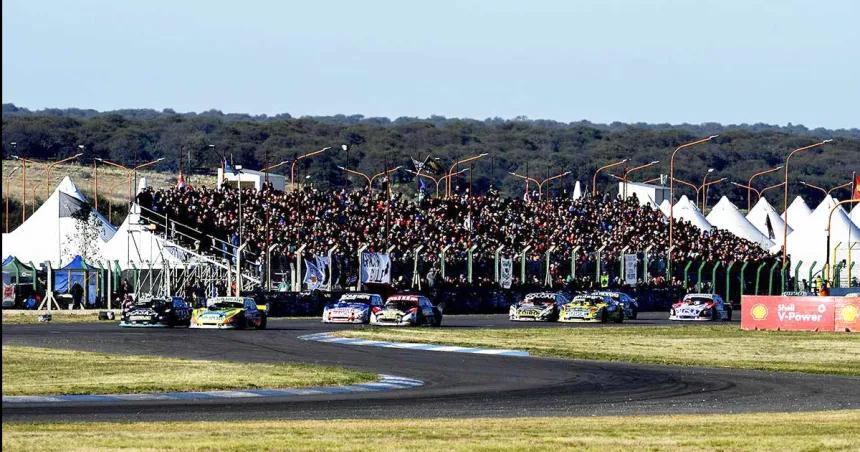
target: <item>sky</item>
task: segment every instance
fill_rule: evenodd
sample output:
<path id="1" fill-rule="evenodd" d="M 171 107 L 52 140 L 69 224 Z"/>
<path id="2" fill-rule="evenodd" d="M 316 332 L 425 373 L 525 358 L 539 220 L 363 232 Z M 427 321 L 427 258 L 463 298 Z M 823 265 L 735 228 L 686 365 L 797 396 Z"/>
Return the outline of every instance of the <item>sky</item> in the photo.
<path id="1" fill-rule="evenodd" d="M 691 1 L 645 0 L 496 1 L 440 0 L 429 2 L 396 1 L 128 0 L 3 0 L 2 5 L 2 102 L 32 109 L 77 107 L 107 110 L 126 108 L 170 108 L 180 112 L 216 109 L 228 113 L 312 115 L 357 114 L 388 117 L 437 115 L 480 119 L 524 117 L 562 121 L 677 123 L 736 123 L 802 124 L 808 127 L 849 128 L 860 126 L 860 0 L 710 0 Z"/>

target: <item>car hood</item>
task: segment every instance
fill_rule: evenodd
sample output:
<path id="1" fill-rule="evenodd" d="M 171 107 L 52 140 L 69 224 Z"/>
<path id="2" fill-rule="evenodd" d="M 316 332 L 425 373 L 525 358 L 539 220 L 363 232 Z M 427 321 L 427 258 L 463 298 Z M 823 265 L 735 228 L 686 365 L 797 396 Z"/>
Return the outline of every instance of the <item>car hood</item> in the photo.
<path id="1" fill-rule="evenodd" d="M 201 317 L 213 318 L 218 317 L 228 317 L 235 314 L 241 312 L 241 309 L 235 308 L 225 309 L 211 310 L 205 309 L 198 312 L 198 316 Z"/>

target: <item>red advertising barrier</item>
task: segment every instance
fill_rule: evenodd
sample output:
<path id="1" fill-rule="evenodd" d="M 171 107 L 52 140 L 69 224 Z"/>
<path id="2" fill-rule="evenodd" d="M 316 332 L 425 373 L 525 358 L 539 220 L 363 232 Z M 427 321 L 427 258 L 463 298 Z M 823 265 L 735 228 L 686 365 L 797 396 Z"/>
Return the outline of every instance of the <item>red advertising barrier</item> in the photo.
<path id="1" fill-rule="evenodd" d="M 852 332 L 856 332 L 860 331 L 860 297 L 843 297 L 837 299 L 835 310 L 835 331 L 840 332 L 847 331 Z"/>
<path id="2" fill-rule="evenodd" d="M 743 295 L 741 305 L 742 314 L 741 319 L 741 328 L 745 330 L 819 331 L 860 331 L 860 298 L 854 297 L 779 296 L 757 296 Z"/>

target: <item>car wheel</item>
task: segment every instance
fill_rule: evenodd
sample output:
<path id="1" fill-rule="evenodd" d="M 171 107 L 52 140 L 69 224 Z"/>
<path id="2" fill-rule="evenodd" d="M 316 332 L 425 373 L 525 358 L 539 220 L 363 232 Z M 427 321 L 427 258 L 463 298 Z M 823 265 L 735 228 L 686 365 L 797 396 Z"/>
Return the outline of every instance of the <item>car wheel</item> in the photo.
<path id="1" fill-rule="evenodd" d="M 633 320 L 637 319 L 638 315 L 638 310 L 633 308 L 631 318 Z"/>
<path id="2" fill-rule="evenodd" d="M 617 312 L 618 315 L 616 316 L 615 323 L 623 323 L 624 319 L 624 316 L 623 311 Z"/>
<path id="3" fill-rule="evenodd" d="M 267 323 L 267 317 L 262 317 L 262 318 L 258 327 L 257 328 L 257 329 L 262 330 L 266 329 Z"/>
<path id="4" fill-rule="evenodd" d="M 729 307 L 727 310 L 727 321 L 731 321 L 732 319 L 733 310 Z"/>
<path id="5" fill-rule="evenodd" d="M 434 309 L 434 315 L 433 319 L 432 326 L 437 327 L 441 326 L 441 322 L 442 318 L 441 313 L 436 309 Z"/>
<path id="6" fill-rule="evenodd" d="M 720 316 L 716 308 L 712 308 L 712 316 L 711 320 L 714 321 L 720 320 Z"/>
<path id="7" fill-rule="evenodd" d="M 606 310 L 603 310 L 601 314 L 601 323 L 607 323 L 608 319 L 607 312 Z"/>

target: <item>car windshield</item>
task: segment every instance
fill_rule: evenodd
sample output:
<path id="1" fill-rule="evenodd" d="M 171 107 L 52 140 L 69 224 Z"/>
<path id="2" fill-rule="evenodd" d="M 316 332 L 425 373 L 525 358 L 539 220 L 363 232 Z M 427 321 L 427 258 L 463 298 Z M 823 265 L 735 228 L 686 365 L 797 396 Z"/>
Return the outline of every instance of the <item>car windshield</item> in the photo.
<path id="1" fill-rule="evenodd" d="M 692 297 L 687 299 L 686 298 L 685 303 L 686 303 L 694 305 L 700 305 L 709 303 L 713 301 L 713 300 L 709 298 L 699 297 Z"/>
<path id="2" fill-rule="evenodd" d="M 417 301 L 407 300 L 394 300 L 386 302 L 385 307 L 387 309 L 395 309 L 403 311 L 416 307 L 417 307 Z"/>
<path id="3" fill-rule="evenodd" d="M 537 305 L 548 304 L 552 304 L 556 301 L 555 300 L 554 298 L 544 297 L 533 297 L 535 298 L 530 298 L 523 301 L 523 304 L 532 304 Z"/>
<path id="4" fill-rule="evenodd" d="M 164 300 L 156 299 L 148 299 L 144 300 L 139 300 L 134 303 L 134 307 L 139 308 L 153 308 L 162 306 L 165 302 Z"/>
<path id="5" fill-rule="evenodd" d="M 341 298 L 338 303 L 349 304 L 361 304 L 368 305 L 371 303 L 371 299 L 369 297 L 365 298 Z"/>
<path id="6" fill-rule="evenodd" d="M 243 304 L 238 302 L 218 302 L 213 304 L 208 307 L 209 310 L 236 309 L 240 309 L 243 308 Z"/>

